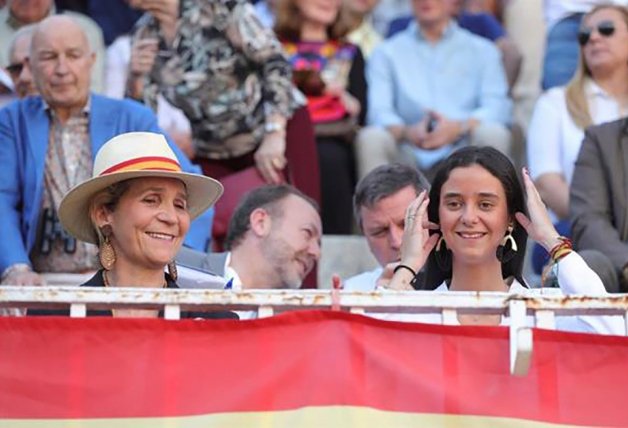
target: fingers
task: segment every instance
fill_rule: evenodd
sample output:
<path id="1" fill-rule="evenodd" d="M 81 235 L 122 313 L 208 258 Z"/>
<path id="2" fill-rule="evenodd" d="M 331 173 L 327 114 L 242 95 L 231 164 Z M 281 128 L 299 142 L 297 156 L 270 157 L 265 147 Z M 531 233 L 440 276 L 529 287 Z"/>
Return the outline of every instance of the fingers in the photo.
<path id="1" fill-rule="evenodd" d="M 421 207 L 424 203 L 428 201 L 427 197 L 427 193 L 424 189 L 418 196 L 407 208 L 405 217 L 406 223 L 414 223 L 415 219 L 420 216 L 421 212 Z"/>
<path id="2" fill-rule="evenodd" d="M 416 229 L 415 225 L 419 225 L 419 227 L 424 228 L 426 223 L 430 229 L 433 227 L 427 219 L 427 208 L 429 204 L 429 199 L 427 195 L 427 191 L 423 190 L 419 195 L 408 207 L 406 211 L 405 221 L 406 226 L 405 229 L 412 231 Z"/>
<path id="3" fill-rule="evenodd" d="M 521 212 L 516 212 L 515 215 L 516 220 L 520 223 L 523 228 L 529 233 L 529 228 L 531 224 L 530 220 L 526 215 Z"/>
<path id="4" fill-rule="evenodd" d="M 437 243 L 440 238 L 440 234 L 433 234 L 427 239 L 426 243 L 424 246 L 425 253 L 428 254 L 434 249 Z"/>
<path id="5" fill-rule="evenodd" d="M 337 274 L 333 274 L 331 278 L 332 285 L 332 289 L 338 290 L 343 289 L 343 285 L 340 276 Z"/>
<path id="6" fill-rule="evenodd" d="M 426 219 L 424 219 L 422 224 L 423 228 L 431 230 L 439 230 L 440 228 L 440 226 L 436 223 L 430 221 Z"/>
<path id="7" fill-rule="evenodd" d="M 273 166 L 272 160 L 269 159 L 265 159 L 258 162 L 256 162 L 256 166 L 264 179 L 267 183 L 272 184 L 280 184 L 282 181 L 280 174 Z"/>
<path id="8" fill-rule="evenodd" d="M 387 289 L 394 274 L 394 269 L 400 262 L 394 262 L 392 263 L 388 263 L 384 268 L 381 274 L 376 281 L 376 288 L 383 289 Z"/>
<path id="9" fill-rule="evenodd" d="M 528 167 L 522 167 L 522 174 L 524 182 L 524 185 L 528 199 L 532 197 L 541 202 L 542 202 L 540 195 L 537 190 L 527 168 Z"/>

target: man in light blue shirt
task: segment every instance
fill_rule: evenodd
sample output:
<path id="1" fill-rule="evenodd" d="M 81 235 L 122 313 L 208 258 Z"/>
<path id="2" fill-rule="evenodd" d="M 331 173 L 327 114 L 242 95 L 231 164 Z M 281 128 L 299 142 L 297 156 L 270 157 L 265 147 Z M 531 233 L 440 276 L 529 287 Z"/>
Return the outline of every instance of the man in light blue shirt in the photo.
<path id="1" fill-rule="evenodd" d="M 444 0 L 412 0 L 416 20 L 407 29 L 381 44 L 373 53 L 367 65 L 367 77 L 369 85 L 368 128 L 360 134 L 357 145 L 360 176 L 364 176 L 373 167 L 399 158 L 401 153 L 411 153 L 416 163 L 430 179 L 437 164 L 458 147 L 467 144 L 490 145 L 510 155 L 511 136 L 508 127 L 511 117 L 511 102 L 508 96 L 508 85 L 498 49 L 489 41 L 460 28 L 450 16 L 448 2 Z"/>

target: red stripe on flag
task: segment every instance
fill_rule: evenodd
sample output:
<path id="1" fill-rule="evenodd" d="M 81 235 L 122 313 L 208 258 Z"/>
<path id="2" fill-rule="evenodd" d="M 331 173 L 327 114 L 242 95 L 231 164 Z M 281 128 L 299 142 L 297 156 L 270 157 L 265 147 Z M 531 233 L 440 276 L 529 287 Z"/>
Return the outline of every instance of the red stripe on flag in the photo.
<path id="1" fill-rule="evenodd" d="M 299 311 L 255 321 L 177 321 L 99 318 L 79 319 L 34 317 L 30 318 L 0 318 L 0 419 L 24 418 L 105 418 L 201 415 L 231 412 L 291 410 L 311 406 L 351 405 L 398 412 L 497 416 L 567 424 L 596 425 L 624 425 L 628 419 L 628 407 L 624 402 L 628 392 L 628 339 L 535 330 L 533 359 L 528 376 L 520 378 L 509 375 L 508 330 L 502 327 L 455 327 L 389 322 L 343 313 L 316 311 Z M 558 395 L 554 400 L 546 394 L 547 387 Z"/>

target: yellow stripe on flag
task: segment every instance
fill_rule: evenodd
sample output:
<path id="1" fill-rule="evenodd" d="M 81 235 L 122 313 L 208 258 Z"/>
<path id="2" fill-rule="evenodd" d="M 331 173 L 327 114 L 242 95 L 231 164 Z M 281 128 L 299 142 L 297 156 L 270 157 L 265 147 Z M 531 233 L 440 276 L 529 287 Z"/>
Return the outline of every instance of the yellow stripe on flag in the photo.
<path id="1" fill-rule="evenodd" d="M 421 414 L 385 411 L 370 408 L 350 406 L 326 406 L 324 407 L 309 407 L 295 410 L 267 412 L 245 412 L 179 417 L 98 419 L 32 420 L 0 420 L 0 425 L 15 428 L 65 428 L 70 427 L 93 428 L 152 428 L 159 427 L 178 428 L 237 427 L 310 428 L 352 426 L 366 428 L 397 427 L 457 427 L 474 428 L 497 427 L 522 428 L 568 427 L 573 425 L 556 424 L 512 418 L 467 415 Z"/>

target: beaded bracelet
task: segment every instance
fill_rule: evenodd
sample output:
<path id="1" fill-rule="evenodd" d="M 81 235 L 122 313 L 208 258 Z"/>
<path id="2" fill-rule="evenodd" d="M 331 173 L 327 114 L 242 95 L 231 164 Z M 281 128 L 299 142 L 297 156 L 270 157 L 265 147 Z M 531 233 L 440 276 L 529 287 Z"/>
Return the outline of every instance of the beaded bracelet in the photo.
<path id="1" fill-rule="evenodd" d="M 553 247 L 549 252 L 550 257 L 554 263 L 556 263 L 573 251 L 573 247 L 572 243 L 570 239 L 566 237 L 561 236 L 557 238 L 561 241 Z"/>
<path id="2" fill-rule="evenodd" d="M 397 272 L 397 271 L 401 269 L 405 269 L 412 273 L 413 277 L 416 277 L 416 272 L 410 267 L 404 264 L 400 264 L 394 268 L 393 273 L 393 274 Z"/>

